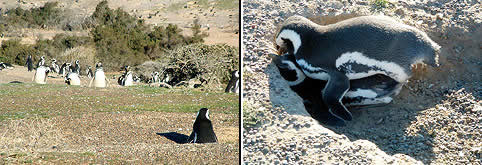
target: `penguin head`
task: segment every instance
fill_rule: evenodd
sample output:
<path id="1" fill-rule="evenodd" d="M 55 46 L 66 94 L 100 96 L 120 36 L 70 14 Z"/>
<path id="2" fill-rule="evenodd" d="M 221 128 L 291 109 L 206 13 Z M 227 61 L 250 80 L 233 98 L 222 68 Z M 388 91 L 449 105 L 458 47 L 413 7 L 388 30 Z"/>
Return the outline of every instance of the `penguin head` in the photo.
<path id="1" fill-rule="evenodd" d="M 196 120 L 209 120 L 209 110 L 206 108 L 202 108 L 198 111 L 197 115 Z"/>
<path id="2" fill-rule="evenodd" d="M 311 33 L 315 31 L 315 29 L 318 25 L 306 18 L 301 16 L 296 15 L 288 18 L 283 24 L 280 30 L 276 36 L 276 46 L 280 54 L 288 53 L 289 54 L 296 54 L 298 50 L 301 46 L 303 41 L 303 36 L 307 36 Z"/>
<path id="3" fill-rule="evenodd" d="M 303 81 L 306 77 L 295 60 L 294 56 L 290 54 L 285 54 L 280 56 L 271 54 L 272 55 L 270 55 L 272 59 L 274 64 L 275 64 L 279 71 L 281 76 L 287 81 L 290 86 L 292 86 L 297 85 Z"/>
<path id="4" fill-rule="evenodd" d="M 239 72 L 240 71 L 236 70 L 234 75 L 235 75 L 236 78 L 239 78 L 240 77 Z"/>
<path id="5" fill-rule="evenodd" d="M 103 63 L 99 62 L 96 64 L 96 68 L 102 68 L 102 64 Z"/>

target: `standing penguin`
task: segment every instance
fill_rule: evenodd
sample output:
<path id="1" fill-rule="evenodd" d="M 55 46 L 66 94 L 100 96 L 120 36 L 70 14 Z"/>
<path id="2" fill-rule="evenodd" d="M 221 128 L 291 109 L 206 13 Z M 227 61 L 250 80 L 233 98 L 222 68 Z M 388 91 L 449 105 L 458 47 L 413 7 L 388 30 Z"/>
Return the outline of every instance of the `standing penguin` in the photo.
<path id="1" fill-rule="evenodd" d="M 103 70 L 102 64 L 100 62 L 96 64 L 96 70 L 95 72 L 93 80 L 92 78 L 89 84 L 89 88 L 90 86 L 91 88 L 92 82 L 94 82 L 94 87 L 99 87 L 104 88 L 102 87 L 107 87 L 108 83 L 108 79 L 107 79 Z"/>
<path id="2" fill-rule="evenodd" d="M 45 64 L 45 60 L 44 56 L 41 56 L 41 58 L 37 64 L 37 68 L 41 66 L 44 66 Z"/>
<path id="3" fill-rule="evenodd" d="M 80 74 L 80 67 L 79 60 L 76 60 L 74 65 L 72 69 L 72 72 L 74 72 L 78 74 Z"/>
<path id="4" fill-rule="evenodd" d="M 121 84 L 123 86 L 132 86 L 133 84 L 133 79 L 132 72 L 130 70 L 130 66 L 126 66 L 125 68 L 125 72 L 122 77 L 123 77 Z"/>
<path id="5" fill-rule="evenodd" d="M 62 76 L 60 77 L 65 77 L 67 73 L 68 74 L 71 70 L 71 64 L 69 63 L 65 63 L 60 67 L 60 71 L 57 73 Z"/>
<path id="6" fill-rule="evenodd" d="M 152 74 L 151 72 L 152 80 L 151 78 L 151 83 L 155 83 L 159 82 L 159 72 L 153 72 Z"/>
<path id="7" fill-rule="evenodd" d="M 29 72 L 33 70 L 33 65 L 32 56 L 30 55 L 29 54 L 26 61 L 26 65 L 27 67 Z"/>
<path id="8" fill-rule="evenodd" d="M 352 121 L 352 116 L 341 101 L 350 88 L 350 80 L 364 78 L 378 74 L 382 74 L 387 76 L 404 85 L 411 76 L 411 67 L 415 64 L 422 62 L 422 61 L 433 66 L 438 66 L 438 54 L 440 50 L 440 46 L 429 38 L 425 33 L 413 27 L 398 22 L 386 16 L 365 16 L 348 19 L 331 25 L 321 26 L 301 16 L 292 16 L 286 20 L 280 31 L 276 36 L 276 44 L 290 55 L 294 55 L 296 62 L 306 76 L 315 79 L 328 81 L 322 91 L 323 95 L 320 100 L 327 105 L 329 112 L 339 119 Z"/>
<path id="9" fill-rule="evenodd" d="M 232 92 L 237 93 L 239 93 L 239 85 L 240 83 L 239 78 L 240 74 L 239 76 L 239 72 L 240 71 L 236 70 L 232 72 L 231 73 L 231 78 L 225 90 L 226 93 Z"/>
<path id="10" fill-rule="evenodd" d="M 34 81 L 39 84 L 46 84 L 47 77 L 49 72 L 50 72 L 50 68 L 45 66 L 41 66 L 37 68 L 35 73 L 32 79 L 32 81 Z"/>
<path id="11" fill-rule="evenodd" d="M 215 143 L 217 142 L 217 138 L 214 132 L 212 123 L 209 119 L 209 110 L 206 108 L 201 108 L 197 114 L 195 121 L 193 125 L 193 130 L 187 141 L 189 143 Z"/>
<path id="12" fill-rule="evenodd" d="M 80 77 L 79 79 L 79 74 L 78 74 L 75 72 L 69 72 L 65 78 L 65 83 L 67 83 L 69 85 L 75 85 L 80 86 L 81 84 Z"/>
<path id="13" fill-rule="evenodd" d="M 92 66 L 88 66 L 86 70 L 86 74 L 88 78 L 92 78 L 93 77 L 93 73 L 91 67 Z"/>
<path id="14" fill-rule="evenodd" d="M 52 59 L 51 66 L 51 70 L 56 73 L 59 73 L 60 71 L 60 69 L 58 65 L 56 64 L 57 60 L 56 59 Z"/>

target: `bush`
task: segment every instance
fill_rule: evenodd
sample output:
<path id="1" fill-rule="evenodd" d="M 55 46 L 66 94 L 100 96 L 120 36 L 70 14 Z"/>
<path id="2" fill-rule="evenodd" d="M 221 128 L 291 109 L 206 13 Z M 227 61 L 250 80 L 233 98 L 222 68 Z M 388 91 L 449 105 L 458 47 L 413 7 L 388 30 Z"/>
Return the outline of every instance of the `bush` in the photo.
<path id="1" fill-rule="evenodd" d="M 156 71 L 162 74 L 160 77 L 164 77 L 164 75 L 161 71 L 165 68 L 166 68 L 166 65 L 167 64 L 154 61 L 147 61 L 142 64 L 133 68 L 133 72 L 135 76 L 136 74 L 142 81 L 148 83 L 151 78 L 151 73 L 156 72 Z"/>
<path id="2" fill-rule="evenodd" d="M 234 47 L 225 44 L 217 45 L 191 44 L 171 50 L 166 57 L 158 60 L 158 62 L 166 66 L 161 70 L 166 74 L 171 74 L 172 80 L 168 83 L 172 85 L 182 81 L 186 81 L 195 78 L 207 80 L 208 82 L 217 84 L 222 83 L 227 83 L 231 76 L 231 72 L 239 69 L 239 60 L 238 49 Z"/>
<path id="3" fill-rule="evenodd" d="M 51 40 L 39 40 L 33 46 L 38 52 L 39 56 L 45 56 L 47 60 L 54 58 L 58 60 L 58 64 L 60 65 L 64 62 L 72 62 L 78 59 L 83 63 L 83 56 L 80 56 L 76 59 L 64 58 L 62 54 L 69 50 L 80 47 L 93 47 L 92 44 L 91 38 L 86 36 L 73 36 L 62 34 L 58 34 Z M 82 51 L 87 51 L 86 49 L 82 49 Z M 92 52 L 92 49 L 87 52 Z M 93 52 L 95 53 L 95 49 Z"/>
<path id="4" fill-rule="evenodd" d="M 197 20 L 193 29 L 193 37 L 187 37 L 182 35 L 182 30 L 175 25 L 170 24 L 166 26 L 155 26 L 152 30 L 145 24 L 143 20 L 139 20 L 135 17 L 120 9 L 113 10 L 108 7 L 107 1 L 101 1 L 96 7 L 96 9 L 84 26 L 93 28 L 89 35 L 93 38 L 97 51 L 97 58 L 103 62 L 105 68 L 108 70 L 116 69 L 122 66 L 128 65 L 133 66 L 138 65 L 148 60 L 154 60 L 158 58 L 163 58 L 163 54 L 177 47 L 189 44 L 203 42 L 203 38 L 208 35 L 200 31 L 200 26 Z"/>
<path id="5" fill-rule="evenodd" d="M 7 40 L 2 42 L 0 49 L 0 61 L 19 65 L 24 65 L 28 56 L 28 55 L 32 55 L 33 60 L 34 59 L 40 59 L 40 57 L 37 57 L 37 52 L 33 47 L 29 45 L 25 45 L 20 43 L 20 40 Z"/>
<path id="6" fill-rule="evenodd" d="M 25 10 L 19 7 L 10 10 L 6 12 L 6 17 L 0 17 L 0 22 L 5 22 L 8 26 L 6 27 L 17 28 L 31 28 L 48 27 L 53 26 L 51 27 L 59 26 L 62 19 L 64 19 L 62 11 L 57 7 L 59 2 L 46 2 L 43 7 L 36 8 L 32 8 L 28 10 Z"/>

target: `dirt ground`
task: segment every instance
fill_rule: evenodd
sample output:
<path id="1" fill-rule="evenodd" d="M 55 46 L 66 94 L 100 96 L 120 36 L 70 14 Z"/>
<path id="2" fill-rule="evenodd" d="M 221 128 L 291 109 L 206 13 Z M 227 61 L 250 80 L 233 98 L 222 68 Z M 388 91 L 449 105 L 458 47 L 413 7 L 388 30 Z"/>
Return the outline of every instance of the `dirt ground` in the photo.
<path id="1" fill-rule="evenodd" d="M 46 85 L 32 84 L 31 79 L 35 72 L 27 72 L 26 67 L 16 66 L 14 68 L 0 71 L 0 126 L 0 164 L 7 163 L 83 163 L 103 163 L 155 163 L 182 164 L 195 162 L 204 164 L 211 163 L 231 164 L 239 161 L 239 122 L 238 95 L 219 92 L 207 92 L 195 89 L 178 88 L 168 89 L 140 85 L 132 87 L 123 87 L 116 85 L 102 89 L 89 88 L 84 85 L 88 83 L 88 78 L 82 78 L 82 87 L 68 86 L 59 78 L 49 77 Z M 211 117 L 219 142 L 215 144 L 182 144 L 182 140 L 190 135 L 195 116 L 200 107 L 208 107 L 211 111 Z M 8 83 L 13 81 L 18 81 L 24 83 Z M 115 84 L 115 79 L 110 81 Z"/>
<path id="2" fill-rule="evenodd" d="M 243 161 L 254 163 L 264 162 L 293 163 L 302 163 L 385 164 L 480 164 L 482 136 L 480 132 L 482 116 L 481 87 L 482 36 L 480 4 L 474 1 L 432 1 L 425 3 L 418 1 L 388 1 L 388 6 L 379 11 L 372 3 L 364 1 L 327 1 L 314 3 L 310 1 L 293 2 L 280 0 L 269 2 L 256 0 L 244 1 L 243 43 L 246 49 L 244 56 L 244 77 L 243 110 L 244 123 L 249 122 L 254 124 L 244 126 L 243 135 Z M 414 75 L 391 104 L 374 107 L 352 108 L 353 118 L 345 127 L 333 127 L 315 124 L 308 116 L 299 97 L 292 92 L 268 57 L 268 53 L 273 53 L 273 39 L 277 29 L 286 18 L 296 14 L 305 16 L 321 24 L 332 23 L 359 15 L 370 15 L 385 14 L 424 31 L 442 47 L 440 58 L 441 66 L 437 68 L 423 67 L 416 69 Z"/>
<path id="3" fill-rule="evenodd" d="M 219 0 L 215 1 L 211 0 L 192 1 L 186 0 L 175 1 L 165 0 L 141 0 L 134 3 L 129 0 L 108 0 L 110 8 L 121 8 L 133 15 L 145 20 L 147 24 L 156 25 L 166 25 L 170 23 L 178 26 L 183 29 L 183 33 L 187 35 L 191 34 L 190 28 L 195 19 L 199 19 L 202 26 L 202 30 L 210 34 L 205 40 L 205 44 L 220 44 L 225 43 L 232 46 L 239 47 L 239 8 L 237 3 L 230 3 L 235 5 L 216 5 Z M 102 0 L 80 0 L 76 1 L 40 0 L 30 0 L 26 1 L 10 0 L 0 2 L 3 13 L 7 9 L 18 7 L 26 9 L 34 7 L 40 7 L 47 2 L 57 1 L 62 9 L 66 11 L 68 16 L 79 23 L 94 12 L 96 5 Z M 51 39 L 55 34 L 62 33 L 77 35 L 89 35 L 84 31 L 77 31 L 73 32 L 44 29 L 19 29 L 14 33 L 7 33 L 5 38 L 0 38 L 0 41 L 20 37 L 23 43 L 32 44 L 38 39 Z"/>

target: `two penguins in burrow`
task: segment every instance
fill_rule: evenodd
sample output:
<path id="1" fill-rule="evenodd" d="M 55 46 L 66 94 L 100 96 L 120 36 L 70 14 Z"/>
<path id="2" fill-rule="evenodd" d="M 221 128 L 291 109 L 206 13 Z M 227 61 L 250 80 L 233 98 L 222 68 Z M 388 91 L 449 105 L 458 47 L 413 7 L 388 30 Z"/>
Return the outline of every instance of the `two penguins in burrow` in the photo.
<path id="1" fill-rule="evenodd" d="M 345 121 L 352 121 L 352 115 L 345 105 L 369 105 L 390 103 L 393 97 L 399 93 L 402 87 L 412 75 L 411 69 L 414 65 L 423 62 L 434 67 L 438 66 L 438 55 L 440 51 L 440 46 L 429 38 L 425 33 L 413 27 L 398 22 L 391 18 L 384 16 L 364 16 L 348 19 L 337 23 L 324 26 L 319 25 L 301 16 L 292 16 L 284 22 L 275 40 L 280 56 L 272 56 L 273 62 L 280 71 L 281 76 L 288 81 L 290 88 L 298 94 L 304 101 L 305 107 L 312 117 L 325 124 L 332 125 L 345 125 Z"/>

